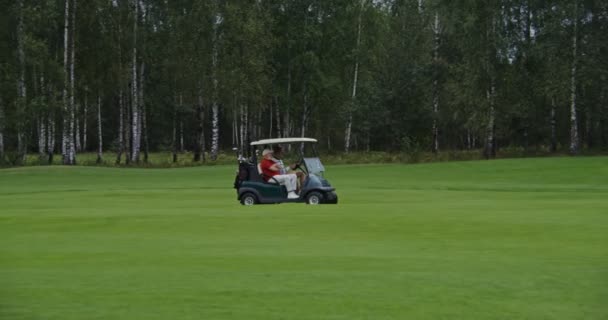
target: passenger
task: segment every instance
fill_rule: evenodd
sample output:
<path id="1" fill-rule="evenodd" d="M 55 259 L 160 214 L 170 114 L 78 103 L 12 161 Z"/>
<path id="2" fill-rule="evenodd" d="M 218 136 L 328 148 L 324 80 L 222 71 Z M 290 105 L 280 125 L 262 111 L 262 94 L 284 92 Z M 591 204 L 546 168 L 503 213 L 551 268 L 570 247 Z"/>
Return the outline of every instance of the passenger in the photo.
<path id="1" fill-rule="evenodd" d="M 295 174 L 298 178 L 300 186 L 303 186 L 306 176 L 304 172 L 294 170 L 298 167 L 296 163 L 292 164 L 287 168 L 283 162 L 283 148 L 279 145 L 273 145 L 273 158 L 275 163 L 279 164 L 281 170 L 281 174 Z"/>
<path id="2" fill-rule="evenodd" d="M 300 198 L 295 192 L 297 185 L 297 178 L 296 174 L 281 174 L 281 170 L 280 165 L 273 161 L 273 151 L 269 149 L 265 149 L 262 154 L 263 158 L 260 165 L 264 178 L 267 182 L 274 183 L 278 182 L 280 184 L 285 186 L 288 192 L 288 199 L 295 199 Z"/>

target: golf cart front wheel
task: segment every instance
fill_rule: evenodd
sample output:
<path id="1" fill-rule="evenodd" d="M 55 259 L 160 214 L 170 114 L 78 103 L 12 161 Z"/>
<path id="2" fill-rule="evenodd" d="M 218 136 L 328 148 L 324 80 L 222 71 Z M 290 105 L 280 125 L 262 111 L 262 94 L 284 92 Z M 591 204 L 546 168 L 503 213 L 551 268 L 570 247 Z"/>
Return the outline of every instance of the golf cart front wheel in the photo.
<path id="1" fill-rule="evenodd" d="M 254 205 L 258 203 L 258 200 L 256 196 L 252 193 L 246 193 L 241 196 L 241 204 L 247 206 L 249 206 Z"/>
<path id="2" fill-rule="evenodd" d="M 315 191 L 308 194 L 306 198 L 306 203 L 310 205 L 318 205 L 322 203 L 324 198 L 323 196 L 324 195 L 320 193 Z"/>

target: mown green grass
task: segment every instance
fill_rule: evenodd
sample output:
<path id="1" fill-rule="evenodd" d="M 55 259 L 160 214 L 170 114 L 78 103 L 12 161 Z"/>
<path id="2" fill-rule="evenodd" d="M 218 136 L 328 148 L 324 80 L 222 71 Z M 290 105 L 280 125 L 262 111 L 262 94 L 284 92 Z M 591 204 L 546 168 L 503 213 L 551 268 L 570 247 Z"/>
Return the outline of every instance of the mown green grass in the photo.
<path id="1" fill-rule="evenodd" d="M 231 188 L 235 167 L 224 166 L 171 169 L 132 169 L 77 167 L 34 167 L 0 170 L 0 319 L 607 319 L 608 314 L 608 157 L 533 159 L 401 165 L 329 166 L 327 176 L 338 189 L 340 205 L 312 207 L 300 204 L 241 207 Z"/>

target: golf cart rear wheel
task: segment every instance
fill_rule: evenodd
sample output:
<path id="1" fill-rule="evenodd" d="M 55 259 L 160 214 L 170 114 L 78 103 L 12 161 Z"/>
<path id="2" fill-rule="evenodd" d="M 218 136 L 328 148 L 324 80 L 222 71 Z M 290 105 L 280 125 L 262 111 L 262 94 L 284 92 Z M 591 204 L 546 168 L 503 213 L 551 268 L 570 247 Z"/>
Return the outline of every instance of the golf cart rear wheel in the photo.
<path id="1" fill-rule="evenodd" d="M 247 192 L 241 196 L 241 204 L 247 206 L 249 206 L 254 205 L 258 203 L 258 200 L 256 196 L 252 193 Z"/>
<path id="2" fill-rule="evenodd" d="M 310 205 L 318 205 L 322 203 L 324 198 L 322 193 L 314 191 L 310 193 L 309 193 L 306 198 L 306 203 Z"/>

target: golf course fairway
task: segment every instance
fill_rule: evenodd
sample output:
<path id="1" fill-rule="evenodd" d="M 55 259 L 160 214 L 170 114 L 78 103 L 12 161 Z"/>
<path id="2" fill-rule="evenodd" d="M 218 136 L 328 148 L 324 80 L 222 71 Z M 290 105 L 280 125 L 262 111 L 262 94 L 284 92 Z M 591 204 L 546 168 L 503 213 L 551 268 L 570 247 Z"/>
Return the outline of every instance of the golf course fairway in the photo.
<path id="1" fill-rule="evenodd" d="M 169 169 L 137 169 L 82 167 L 30 167 L 0 170 L 0 319 L 354 319 L 608 319 L 608 157 L 569 158 L 565 157 L 404 165 L 328 166 L 326 176 L 337 189 L 340 204 L 321 206 L 295 204 L 240 206 L 232 187 L 236 165 Z"/>

